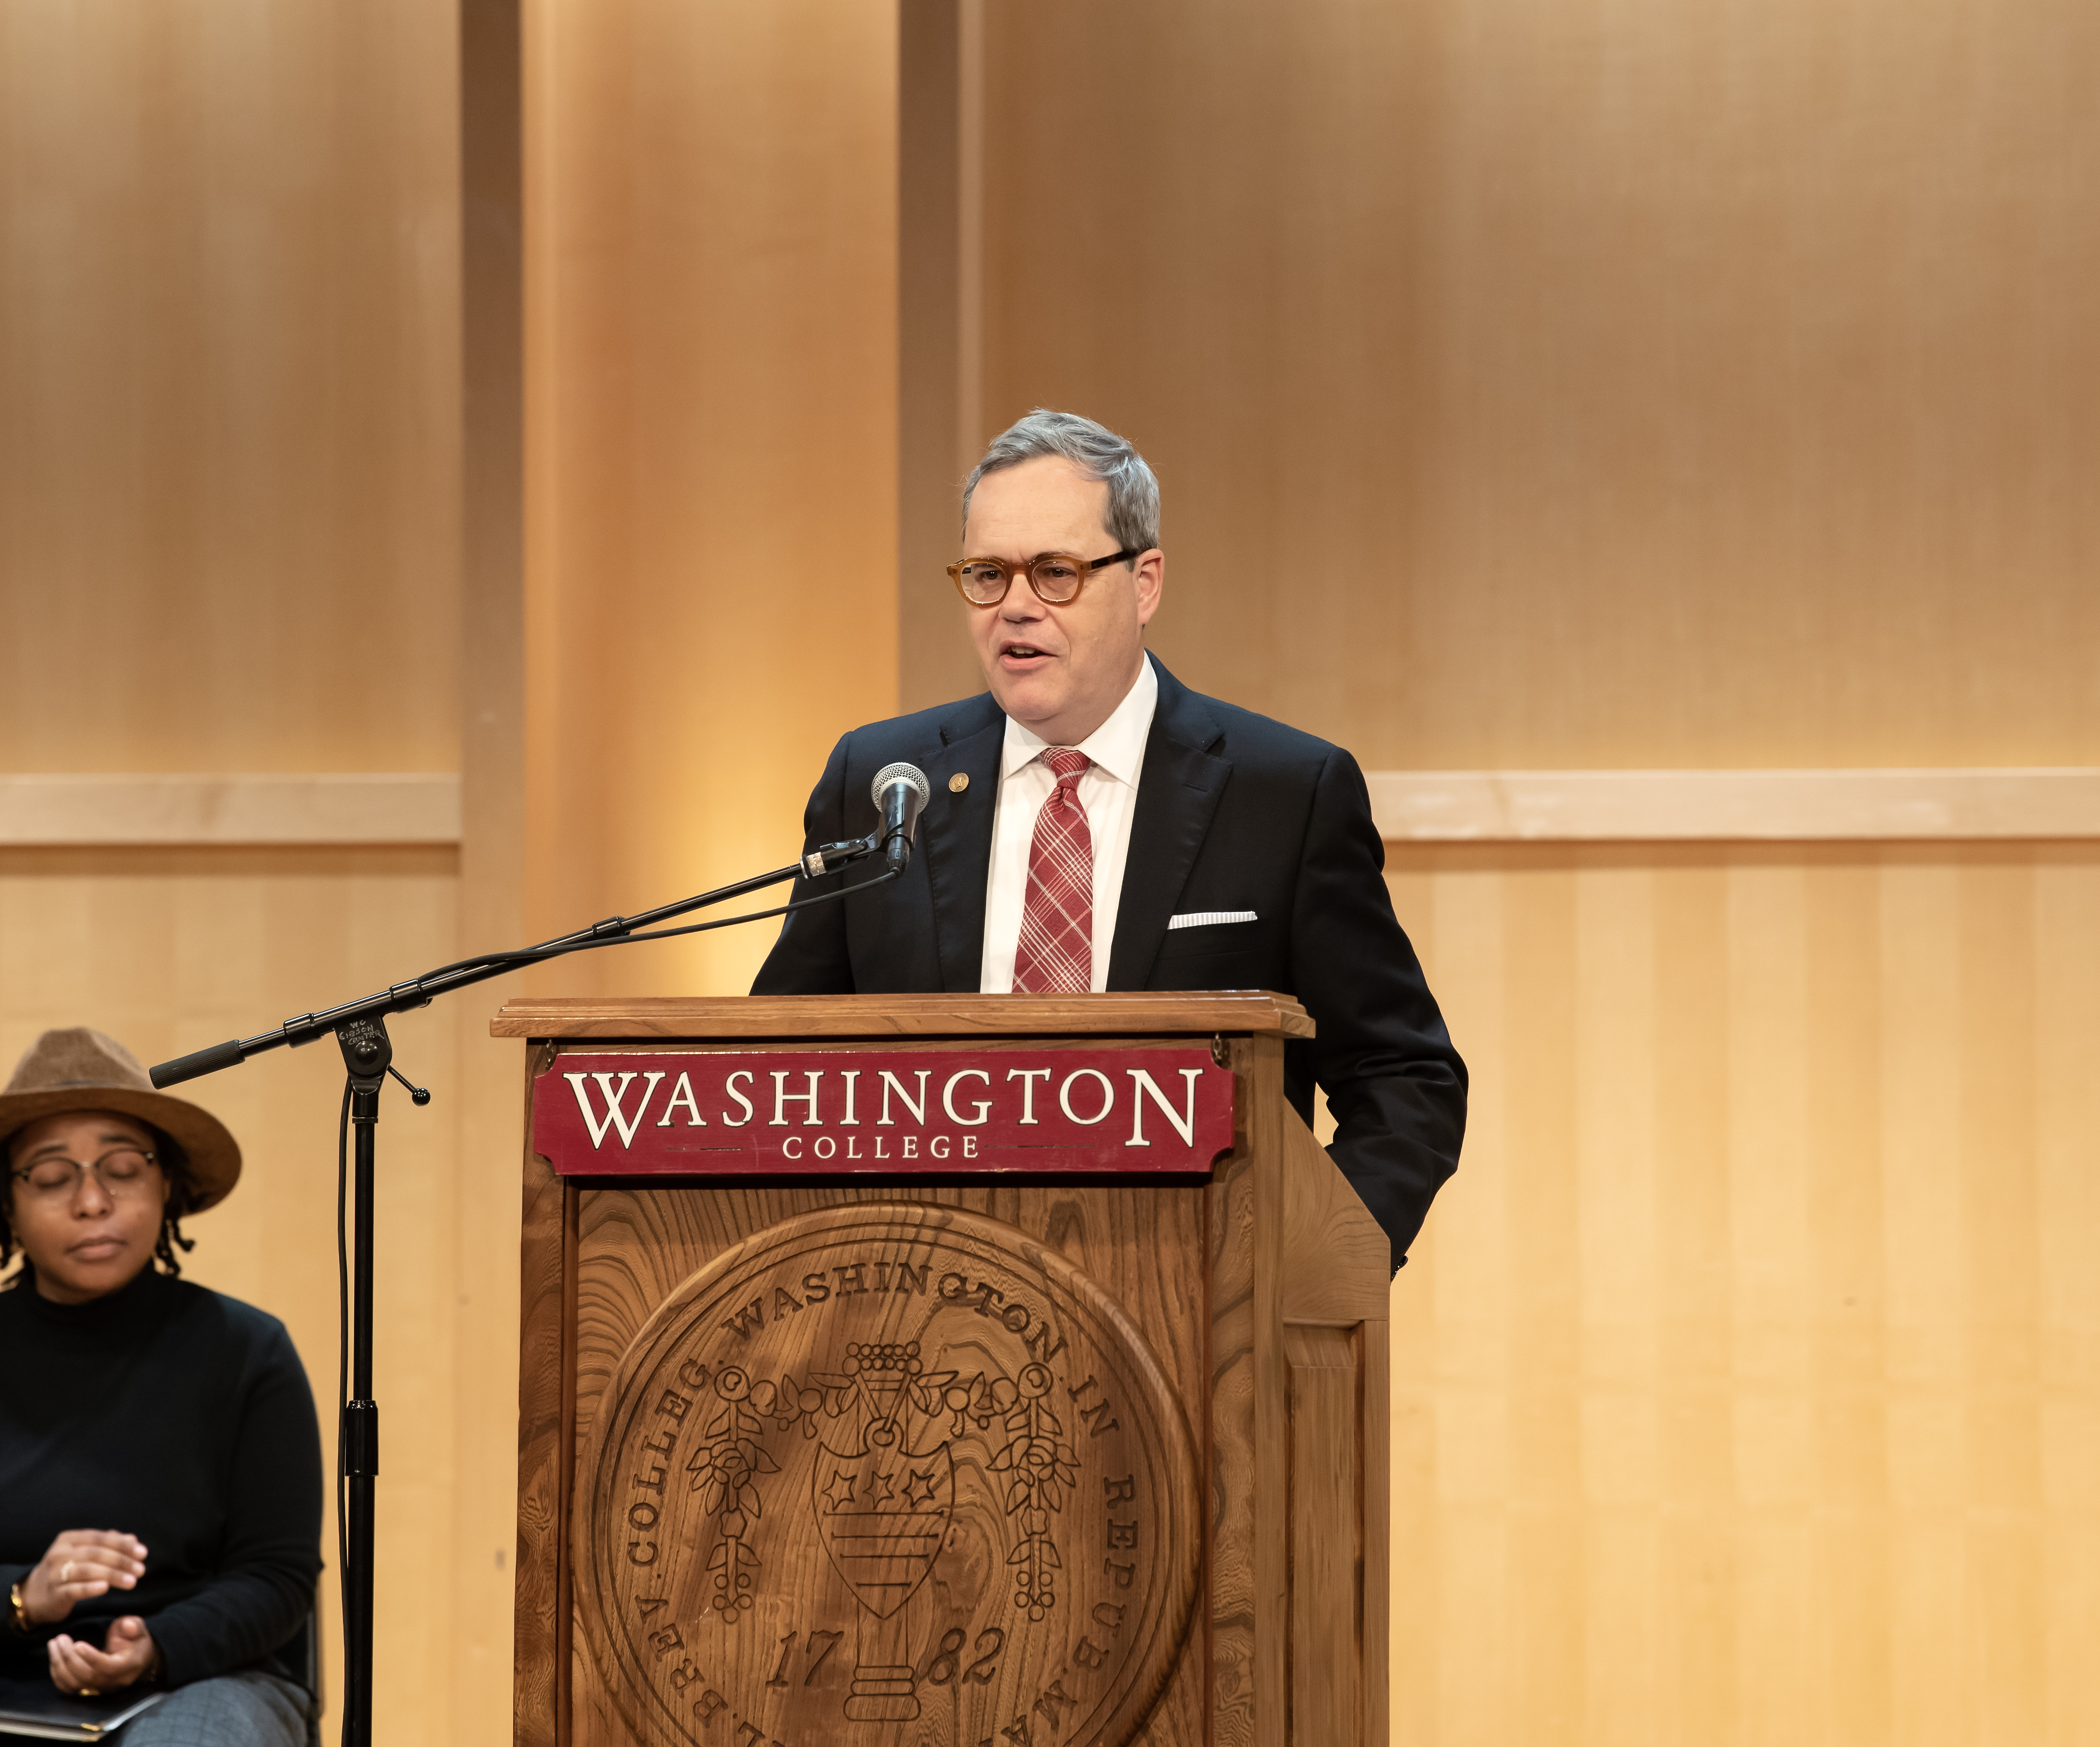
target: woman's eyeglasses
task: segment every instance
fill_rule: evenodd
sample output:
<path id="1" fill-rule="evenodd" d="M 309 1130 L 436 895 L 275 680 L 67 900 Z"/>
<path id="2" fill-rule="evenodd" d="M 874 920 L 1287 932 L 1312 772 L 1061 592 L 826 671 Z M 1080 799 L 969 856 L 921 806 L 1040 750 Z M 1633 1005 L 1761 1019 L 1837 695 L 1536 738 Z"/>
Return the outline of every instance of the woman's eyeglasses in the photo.
<path id="1" fill-rule="evenodd" d="M 41 1200 L 68 1200 L 77 1189 L 84 1172 L 93 1171 L 105 1192 L 113 1198 L 144 1193 L 157 1167 L 155 1154 L 130 1147 L 114 1149 L 90 1163 L 61 1157 L 46 1157 L 11 1173 L 24 1185 L 25 1193 Z"/>

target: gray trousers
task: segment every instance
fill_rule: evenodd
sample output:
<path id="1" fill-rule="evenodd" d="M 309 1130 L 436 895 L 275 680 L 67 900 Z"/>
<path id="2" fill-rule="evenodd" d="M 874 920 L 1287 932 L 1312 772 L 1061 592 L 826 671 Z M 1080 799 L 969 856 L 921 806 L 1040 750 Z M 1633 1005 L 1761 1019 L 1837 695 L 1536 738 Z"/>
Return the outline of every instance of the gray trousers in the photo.
<path id="1" fill-rule="evenodd" d="M 306 1747 L 307 1696 L 298 1686 L 277 1677 L 253 1670 L 200 1681 L 174 1689 L 166 1699 L 121 1729 L 114 1738 L 126 1747 Z"/>

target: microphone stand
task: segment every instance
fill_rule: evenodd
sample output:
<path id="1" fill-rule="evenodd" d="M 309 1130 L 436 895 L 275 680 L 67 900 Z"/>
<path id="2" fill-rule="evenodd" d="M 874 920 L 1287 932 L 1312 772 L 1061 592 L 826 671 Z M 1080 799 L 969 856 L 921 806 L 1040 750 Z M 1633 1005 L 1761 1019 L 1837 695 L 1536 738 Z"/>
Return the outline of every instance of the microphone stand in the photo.
<path id="1" fill-rule="evenodd" d="M 806 908 L 895 878 L 903 869 L 900 857 L 877 877 L 773 909 L 674 929 L 656 929 L 658 924 L 801 875 L 814 879 L 883 850 L 894 838 L 910 853 L 909 827 L 893 827 L 861 839 L 823 845 L 792 865 L 628 917 L 613 917 L 535 946 L 466 959 L 340 1006 L 295 1017 L 270 1032 L 214 1046 L 152 1067 L 151 1082 L 160 1089 L 238 1065 L 250 1057 L 280 1047 L 301 1047 L 332 1033 L 338 1041 L 349 1079 L 346 1103 L 355 1133 L 355 1254 L 350 1335 L 350 1397 L 340 1410 L 338 1477 L 346 1491 L 342 1577 L 345 1634 L 346 1688 L 342 1747 L 369 1747 L 372 1740 L 373 1564 L 379 1414 L 372 1385 L 373 1243 L 376 1135 L 380 1092 L 389 1074 L 403 1083 L 419 1108 L 430 1101 L 428 1091 L 413 1086 L 394 1066 L 386 1017 L 426 1006 L 437 996 L 569 953 L 711 930 Z"/>

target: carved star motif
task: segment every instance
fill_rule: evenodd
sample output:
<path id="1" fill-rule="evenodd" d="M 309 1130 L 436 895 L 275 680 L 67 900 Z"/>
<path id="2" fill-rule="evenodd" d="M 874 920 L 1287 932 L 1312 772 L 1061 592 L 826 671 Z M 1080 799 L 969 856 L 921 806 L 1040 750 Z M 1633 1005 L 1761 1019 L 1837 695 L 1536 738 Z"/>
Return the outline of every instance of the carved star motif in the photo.
<path id="1" fill-rule="evenodd" d="M 915 1507 L 931 1504 L 937 1491 L 934 1471 L 930 1470 L 924 1471 L 912 1470 L 906 1488 L 905 1501 L 907 1505 Z"/>
<path id="2" fill-rule="evenodd" d="M 893 1502 L 894 1495 L 893 1477 L 878 1470 L 867 1477 L 868 1493 L 866 1502 L 872 1507 Z"/>
<path id="3" fill-rule="evenodd" d="M 823 1491 L 831 1512 L 836 1514 L 851 1506 L 854 1502 L 853 1490 L 855 1476 L 835 1471 L 832 1480 Z"/>

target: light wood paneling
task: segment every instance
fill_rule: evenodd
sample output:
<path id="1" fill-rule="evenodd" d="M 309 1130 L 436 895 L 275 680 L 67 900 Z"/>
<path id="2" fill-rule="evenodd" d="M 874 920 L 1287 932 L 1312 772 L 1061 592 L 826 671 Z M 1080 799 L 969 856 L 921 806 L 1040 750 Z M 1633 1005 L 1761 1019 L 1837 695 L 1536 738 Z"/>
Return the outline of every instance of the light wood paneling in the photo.
<path id="1" fill-rule="evenodd" d="M 523 288 L 522 35 L 518 0 L 460 0 L 462 253 L 462 644 L 459 685 L 463 838 L 460 861 L 460 951 L 524 942 L 524 607 L 523 576 Z M 465 1302 L 453 1350 L 452 1435 L 457 1476 L 449 1520 L 454 1663 L 441 1693 L 427 1695 L 430 1736 L 468 1747 L 496 1747 L 508 1741 L 517 1504 L 514 1486 L 518 1314 L 517 1154 L 522 1140 L 516 1052 L 488 1037 L 487 1017 L 515 986 L 505 978 L 447 1003 L 458 1040 L 460 1070 L 456 1180 L 461 1216 L 452 1234 L 455 1293 Z"/>
<path id="2" fill-rule="evenodd" d="M 2100 1198 L 2100 854 L 2087 845 L 1405 849 L 1389 880 L 1475 1075 L 1467 1153 L 1393 1289 L 1394 1738 L 1417 1741 L 1912 1743 L 2081 1740 L 2100 1731 L 2100 1679 L 2086 1650 L 2100 1626 L 2100 1282 L 2089 1262 Z"/>
<path id="3" fill-rule="evenodd" d="M 2100 770 L 2049 770 L 1518 771 L 1366 772 L 1375 820 L 1388 841 L 2062 840 L 2100 836 Z M 421 843 L 458 844 L 462 836 L 461 779 L 446 773 L 265 775 L 0 775 L 0 843 L 21 845 Z M 522 921 L 489 938 L 523 942 Z"/>
<path id="4" fill-rule="evenodd" d="M 1038 402 L 1088 411 L 1136 439 L 1162 474 L 1169 579 L 1154 644 L 1189 683 L 1341 740 L 1370 767 L 1403 769 L 2100 763 L 2099 343 L 2088 293 L 2100 258 L 2100 13 L 2080 0 L 1990 7 L 1969 0 L 1788 0 L 1747 7 L 1489 0 L 1262 5 L 1246 0 L 988 0 L 986 112 L 1016 119 L 1054 88 L 1059 124 L 986 130 L 985 415 L 994 429 Z M 927 702 L 963 670 L 913 678 L 906 695 Z"/>
<path id="5" fill-rule="evenodd" d="M 982 447 L 978 404 L 982 394 L 982 0 L 899 0 L 898 611 L 902 707 L 915 708 L 982 689 L 964 618 L 942 568 L 957 557 L 960 488 Z"/>
<path id="6" fill-rule="evenodd" d="M 0 9 L 0 766 L 26 771 L 457 770 L 458 333 L 457 20 L 452 7 L 409 0 L 110 1 L 86 7 L 30 2 Z"/>
<path id="7" fill-rule="evenodd" d="M 684 0 L 532 1 L 526 10 L 528 924 L 546 934 L 785 863 L 799 849 L 801 805 L 839 732 L 893 711 L 896 693 L 896 15 L 892 7 L 810 0 L 758 7 Z M 535 975 L 547 988 L 741 993 L 775 932 L 767 924 L 677 945 L 590 955 Z"/>
<path id="8" fill-rule="evenodd" d="M 355 994 L 457 955 L 463 768 L 469 833 L 497 799 L 484 757 L 461 743 L 459 16 L 450 5 L 117 0 L 88 7 L 29 3 L 0 8 L 0 767 L 75 779 L 41 787 L 111 823 L 106 773 L 174 774 L 135 792 L 126 835 L 438 838 L 442 848 L 0 849 L 0 1069 L 44 1026 L 86 1021 L 110 1030 L 150 1062 Z M 515 1190 L 481 1206 L 464 1166 L 463 1013 L 443 1007 L 396 1022 L 403 1068 L 436 1094 L 428 1110 L 390 1095 L 382 1128 L 377 1381 L 386 1427 L 381 1484 L 378 1732 L 390 1741 L 501 1740 L 508 1680 L 509 1378 L 465 1330 L 497 1326 L 507 1367 L 514 1288 Z M 332 1449 L 336 1349 L 333 1196 L 341 1058 L 326 1046 L 272 1056 L 192 1088 L 242 1139 L 249 1167 L 238 1193 L 196 1223 L 191 1274 L 284 1317 L 306 1359 Z M 332 1508 L 324 1533 L 331 1740 L 341 1716 Z M 468 1715 L 492 1638 L 501 1657 L 485 1723 Z M 312 779 L 376 770 L 411 774 L 374 799 L 370 783 Z M 477 1473 L 474 1437 L 495 1423 L 498 1457 Z M 484 1245 L 501 1264 L 474 1274 Z"/>
<path id="9" fill-rule="evenodd" d="M 1740 770 L 1374 771 L 1365 773 L 1374 819 L 1387 841 L 1546 841 L 2056 840 L 2100 837 L 2100 768 L 1963 769 Z"/>
<path id="10" fill-rule="evenodd" d="M 460 779 L 452 773 L 279 774 L 0 775 L 0 845 L 457 844 L 461 834 Z"/>

